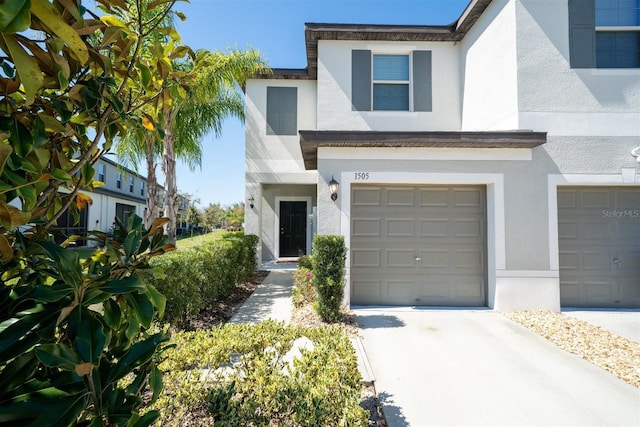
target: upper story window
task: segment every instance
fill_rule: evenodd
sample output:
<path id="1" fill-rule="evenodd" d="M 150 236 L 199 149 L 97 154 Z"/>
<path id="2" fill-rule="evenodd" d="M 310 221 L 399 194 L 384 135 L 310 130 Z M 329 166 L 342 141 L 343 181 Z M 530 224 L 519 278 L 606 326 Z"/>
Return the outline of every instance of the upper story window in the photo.
<path id="1" fill-rule="evenodd" d="M 352 50 L 352 109 L 356 111 L 432 111 L 432 63 L 431 51 L 415 51 L 405 54 L 373 53 L 368 50 Z"/>
<path id="2" fill-rule="evenodd" d="M 141 181 L 140 184 L 140 195 L 144 197 L 145 185 L 144 181 Z"/>
<path id="3" fill-rule="evenodd" d="M 135 177 L 131 176 L 129 178 L 129 189 L 130 193 L 133 193 L 134 191 L 134 178 Z"/>
<path id="4" fill-rule="evenodd" d="M 98 181 L 105 182 L 105 164 L 103 163 L 99 163 L 98 166 Z"/>
<path id="5" fill-rule="evenodd" d="M 116 187 L 119 189 L 121 189 L 122 185 L 122 175 L 119 171 L 116 176 Z"/>
<path id="6" fill-rule="evenodd" d="M 266 135 L 297 135 L 298 130 L 297 123 L 297 87 L 267 87 Z"/>
<path id="7" fill-rule="evenodd" d="M 640 0 L 569 0 L 569 26 L 570 58 L 571 68 L 640 68 Z"/>
<path id="8" fill-rule="evenodd" d="M 596 0 L 595 9 L 596 41 L 596 67 L 601 68 L 640 68 L 640 0 Z"/>
<path id="9" fill-rule="evenodd" d="M 410 84 L 409 75 L 409 55 L 373 54 L 373 110 L 390 110 L 409 111 L 409 88 Z"/>

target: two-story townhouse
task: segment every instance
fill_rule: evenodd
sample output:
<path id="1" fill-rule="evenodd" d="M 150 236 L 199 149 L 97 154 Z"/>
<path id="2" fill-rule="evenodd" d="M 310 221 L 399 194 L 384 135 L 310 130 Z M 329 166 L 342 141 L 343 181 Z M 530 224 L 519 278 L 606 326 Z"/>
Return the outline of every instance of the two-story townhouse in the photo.
<path id="1" fill-rule="evenodd" d="M 307 254 L 314 234 L 342 234 L 349 249 L 345 298 L 349 304 L 470 306 L 487 306 L 496 310 L 529 309 L 559 310 L 560 306 L 640 307 L 640 192 L 637 163 L 640 152 L 640 0 L 472 0 L 457 21 L 447 26 L 410 25 L 306 24 L 305 33 L 308 66 L 305 70 L 279 69 L 249 81 L 246 87 L 246 231 L 260 236 L 260 257 L 264 262 Z"/>

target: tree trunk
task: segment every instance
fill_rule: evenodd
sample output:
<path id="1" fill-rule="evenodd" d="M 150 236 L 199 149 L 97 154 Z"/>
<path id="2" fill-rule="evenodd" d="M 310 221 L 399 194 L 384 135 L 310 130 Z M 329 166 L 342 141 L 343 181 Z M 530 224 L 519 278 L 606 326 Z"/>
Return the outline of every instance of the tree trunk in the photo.
<path id="1" fill-rule="evenodd" d="M 174 149 L 174 136 L 171 125 L 171 114 L 167 113 L 164 122 L 163 157 L 163 172 L 165 176 L 165 189 L 164 206 L 165 216 L 170 220 L 166 225 L 166 230 L 169 239 L 169 243 L 175 244 L 176 240 L 176 210 L 177 194 L 176 171 L 175 167 L 176 161 Z"/>
<path id="2" fill-rule="evenodd" d="M 144 217 L 145 227 L 149 229 L 157 215 L 158 208 L 157 197 L 158 189 L 154 159 L 154 137 L 150 134 L 145 134 L 146 157 L 147 165 L 147 195 L 146 202 L 147 206 Z"/>

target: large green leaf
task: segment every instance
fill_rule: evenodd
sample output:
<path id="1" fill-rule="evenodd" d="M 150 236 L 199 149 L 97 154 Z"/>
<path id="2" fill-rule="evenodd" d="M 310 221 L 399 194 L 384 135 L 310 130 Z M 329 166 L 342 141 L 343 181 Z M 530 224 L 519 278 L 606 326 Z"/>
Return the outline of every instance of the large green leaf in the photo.
<path id="1" fill-rule="evenodd" d="M 130 277 L 120 280 L 112 280 L 101 286 L 100 285 L 100 290 L 107 293 L 114 294 L 125 294 L 136 291 L 137 292 L 142 292 L 146 291 L 146 287 L 140 278 L 134 277 Z"/>
<path id="2" fill-rule="evenodd" d="M 52 10 L 51 4 L 46 0 L 32 0 L 32 13 L 39 18 L 50 30 L 67 44 L 71 50 L 72 54 L 76 57 L 81 64 L 85 64 L 89 58 L 87 47 L 76 31 L 72 27 L 65 23 L 61 16 L 56 11 Z"/>
<path id="3" fill-rule="evenodd" d="M 3 0 L 0 4 L 0 32 L 9 33 L 14 33 L 23 31 L 29 28 L 31 21 L 30 12 L 31 4 L 31 0 Z"/>
<path id="4" fill-rule="evenodd" d="M 11 35 L 5 34 L 0 34 L 4 43 L 7 48 L 16 68 L 19 79 L 24 87 L 27 106 L 33 102 L 36 92 L 42 87 L 44 80 L 43 74 L 35 58 L 28 54 Z"/>
<path id="5" fill-rule="evenodd" d="M 162 318 L 164 315 L 167 300 L 165 296 L 160 293 L 153 285 L 147 283 L 147 295 L 149 299 L 153 305 L 158 311 L 158 318 Z"/>
<path id="6" fill-rule="evenodd" d="M 96 319 L 93 315 L 85 312 L 81 324 L 79 325 L 75 339 L 75 346 L 82 360 L 96 365 L 101 356 L 104 348 L 109 337 L 101 322 Z"/>
<path id="7" fill-rule="evenodd" d="M 56 344 L 43 344 L 35 348 L 36 355 L 41 362 L 47 366 L 52 367 L 58 367 L 64 370 L 70 371 L 74 371 L 77 364 L 81 363 L 80 357 L 78 355 L 72 348 L 62 343 Z"/>
<path id="8" fill-rule="evenodd" d="M 168 335 L 161 333 L 157 333 L 142 341 L 135 343 L 124 356 L 119 359 L 115 368 L 110 373 L 109 381 L 118 381 L 139 366 L 148 362 L 152 357 L 160 344 L 169 340 Z"/>
<path id="9" fill-rule="evenodd" d="M 1 174 L 4 168 L 6 162 L 9 157 L 13 151 L 13 149 L 11 146 L 0 141 L 0 174 Z"/>

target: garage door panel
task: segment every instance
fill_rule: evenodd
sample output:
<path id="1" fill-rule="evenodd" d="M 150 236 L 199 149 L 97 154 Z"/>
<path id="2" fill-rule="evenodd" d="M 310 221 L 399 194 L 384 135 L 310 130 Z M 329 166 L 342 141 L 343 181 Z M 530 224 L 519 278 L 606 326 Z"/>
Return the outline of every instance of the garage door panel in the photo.
<path id="1" fill-rule="evenodd" d="M 454 262 L 454 268 L 459 269 L 464 269 L 477 270 L 481 268 L 484 263 L 484 259 L 482 251 L 476 251 L 468 250 L 466 251 L 454 251 L 452 258 Z"/>
<path id="2" fill-rule="evenodd" d="M 352 206 L 380 206 L 380 193 L 379 188 L 354 188 L 352 195 Z"/>
<path id="3" fill-rule="evenodd" d="M 352 296 L 359 297 L 367 297 L 365 296 L 379 297 L 381 293 L 380 292 L 380 280 L 365 279 L 361 280 L 352 281 Z"/>
<path id="4" fill-rule="evenodd" d="M 414 236 L 415 232 L 415 219 L 411 218 L 396 218 L 392 219 L 386 219 L 385 224 L 386 236 L 393 237 L 410 237 Z"/>
<path id="5" fill-rule="evenodd" d="M 386 281 L 386 296 L 389 297 L 402 300 L 402 299 L 406 299 L 410 300 L 415 298 L 416 290 L 413 281 L 394 280 Z"/>
<path id="6" fill-rule="evenodd" d="M 457 208 L 458 207 L 470 207 L 479 208 L 482 204 L 482 194 L 475 189 L 464 189 L 460 190 L 453 190 L 453 206 Z"/>
<path id="7" fill-rule="evenodd" d="M 568 239 L 574 239 L 578 238 L 579 234 L 579 227 L 578 223 L 574 220 L 570 220 L 560 221 L 559 219 L 558 226 L 558 230 L 559 238 Z"/>
<path id="8" fill-rule="evenodd" d="M 434 218 L 432 219 L 424 219 L 420 220 L 420 228 L 419 237 L 446 237 L 448 234 L 448 218 Z"/>
<path id="9" fill-rule="evenodd" d="M 380 249 L 382 254 L 382 268 L 373 267 L 373 254 L 366 258 L 358 251 L 354 254 L 352 248 L 351 281 L 352 289 L 361 285 L 362 289 L 352 290 L 352 304 L 431 305 L 446 305 L 482 306 L 486 304 L 486 283 L 485 188 L 480 186 L 392 186 L 386 187 L 361 185 L 353 188 L 353 197 L 360 196 L 360 201 L 364 200 L 362 188 L 379 192 L 379 197 L 364 193 L 369 201 L 380 200 L 381 204 L 375 207 L 368 205 L 351 205 L 352 227 L 356 229 L 357 221 L 364 218 L 379 217 L 382 225 L 381 234 L 377 235 L 369 229 L 365 234 L 362 226 L 352 233 L 351 246 L 355 248 Z M 373 286 L 374 279 L 379 279 L 379 286 Z"/>
<path id="10" fill-rule="evenodd" d="M 387 206 L 414 206 L 415 203 L 414 198 L 414 188 L 387 188 L 386 193 L 386 201 Z"/>
<path id="11" fill-rule="evenodd" d="M 413 249 L 389 249 L 385 251 L 386 258 L 385 267 L 390 268 L 406 268 L 413 269 L 415 266 L 415 257 Z"/>
<path id="12" fill-rule="evenodd" d="M 584 282 L 584 287 L 585 297 L 592 300 L 602 302 L 613 301 L 617 292 L 616 286 L 614 286 L 607 278 L 603 278 L 599 280 L 592 280 Z"/>
<path id="13" fill-rule="evenodd" d="M 597 221 L 585 221 L 582 225 L 580 229 L 581 235 L 584 239 L 591 239 L 609 241 L 613 236 L 613 232 L 612 225 L 611 221 L 607 222 Z"/>
<path id="14" fill-rule="evenodd" d="M 640 307 L 640 255 L 640 187 L 559 187 L 558 192 L 558 219 L 560 266 L 560 288 L 561 306 L 606 307 Z"/>
<path id="15" fill-rule="evenodd" d="M 422 188 L 424 189 L 419 189 L 419 198 L 421 207 L 442 207 L 446 208 L 449 204 L 449 193 L 448 189 L 444 188 L 432 188 L 428 189 Z"/>
<path id="16" fill-rule="evenodd" d="M 369 236 L 379 237 L 381 234 L 381 228 L 380 226 L 381 222 L 380 218 L 354 218 L 352 222 L 352 234 L 354 237 Z"/>
<path id="17" fill-rule="evenodd" d="M 352 256 L 352 267 L 358 268 L 359 267 L 377 268 L 381 266 L 380 260 L 381 258 L 381 249 L 365 249 L 351 248 Z"/>
<path id="18" fill-rule="evenodd" d="M 610 199 L 611 195 L 609 190 L 604 189 L 602 190 L 597 190 L 591 189 L 588 191 L 584 191 L 579 193 L 582 197 L 582 203 L 581 205 L 583 208 L 606 209 L 612 206 Z"/>
<path id="19" fill-rule="evenodd" d="M 463 237 L 467 238 L 470 237 L 474 238 L 481 239 L 484 234 L 483 229 L 484 229 L 483 218 L 461 218 L 453 221 L 453 236 L 457 238 Z"/>

